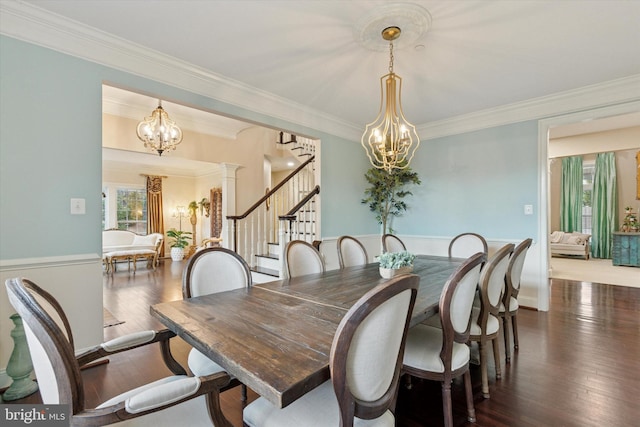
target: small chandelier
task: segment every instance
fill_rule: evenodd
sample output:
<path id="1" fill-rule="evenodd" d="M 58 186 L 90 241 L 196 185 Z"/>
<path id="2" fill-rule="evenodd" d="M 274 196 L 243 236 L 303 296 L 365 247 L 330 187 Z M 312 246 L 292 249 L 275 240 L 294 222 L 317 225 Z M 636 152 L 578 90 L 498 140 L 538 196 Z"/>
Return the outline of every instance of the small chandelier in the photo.
<path id="1" fill-rule="evenodd" d="M 161 100 L 159 100 L 157 108 L 152 112 L 151 116 L 147 117 L 137 125 L 136 132 L 139 139 L 143 142 L 145 147 L 157 151 L 160 156 L 163 152 L 175 150 L 176 146 L 181 143 L 183 135 L 181 129 L 171 120 L 166 112 L 161 105 Z"/>
<path id="2" fill-rule="evenodd" d="M 400 27 L 392 26 L 385 28 L 382 32 L 383 39 L 389 41 L 390 51 L 389 73 L 381 77 L 380 81 L 381 89 L 381 98 L 379 114 L 375 120 L 367 125 L 363 134 L 361 142 L 371 163 L 375 168 L 384 169 L 390 173 L 394 169 L 404 169 L 408 167 L 420 142 L 414 126 L 405 119 L 402 109 L 401 100 L 402 79 L 393 71 L 393 41 L 399 37 L 401 32 Z"/>

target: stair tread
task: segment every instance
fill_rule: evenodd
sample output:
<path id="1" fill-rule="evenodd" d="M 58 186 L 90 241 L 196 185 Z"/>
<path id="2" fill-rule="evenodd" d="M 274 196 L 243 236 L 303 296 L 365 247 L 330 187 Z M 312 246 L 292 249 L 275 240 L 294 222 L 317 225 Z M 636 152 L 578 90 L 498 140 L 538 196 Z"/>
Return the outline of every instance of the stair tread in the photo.
<path id="1" fill-rule="evenodd" d="M 279 277 L 279 272 L 276 270 L 271 269 L 262 267 L 254 267 L 250 269 L 250 270 L 254 272 L 267 275 L 277 277 L 275 278 Z"/>
<path id="2" fill-rule="evenodd" d="M 272 254 L 256 254 L 256 257 L 260 257 L 272 259 L 277 260 L 279 259 L 278 255 Z"/>

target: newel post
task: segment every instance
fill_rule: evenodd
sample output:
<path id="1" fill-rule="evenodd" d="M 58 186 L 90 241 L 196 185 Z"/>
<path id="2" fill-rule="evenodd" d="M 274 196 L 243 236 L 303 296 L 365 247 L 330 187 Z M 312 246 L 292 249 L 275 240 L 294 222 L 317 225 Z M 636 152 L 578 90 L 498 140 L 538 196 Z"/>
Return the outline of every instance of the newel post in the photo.
<path id="1" fill-rule="evenodd" d="M 14 347 L 9 360 L 6 370 L 7 375 L 12 378 L 13 381 L 9 388 L 5 391 L 2 397 L 4 401 L 10 401 L 20 399 L 36 392 L 38 389 L 38 384 L 30 379 L 30 375 L 33 369 L 33 366 L 26 339 L 22 318 L 17 313 L 10 316 L 14 324 L 14 328 L 10 334 L 14 342 Z"/>

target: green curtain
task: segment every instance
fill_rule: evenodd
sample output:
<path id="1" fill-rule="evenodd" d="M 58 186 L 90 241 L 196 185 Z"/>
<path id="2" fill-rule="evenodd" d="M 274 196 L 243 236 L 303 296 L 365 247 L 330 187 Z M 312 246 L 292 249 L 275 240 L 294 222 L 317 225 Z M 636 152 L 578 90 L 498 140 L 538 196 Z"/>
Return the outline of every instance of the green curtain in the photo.
<path id="1" fill-rule="evenodd" d="M 612 234 L 617 228 L 617 190 L 616 169 L 615 154 L 612 152 L 598 154 L 596 158 L 593 191 L 592 232 L 592 245 L 591 249 L 593 257 L 598 258 L 611 258 L 612 240 Z"/>
<path id="2" fill-rule="evenodd" d="M 560 213 L 560 225 L 561 231 L 570 232 L 582 232 L 583 179 L 582 156 L 574 156 L 572 157 L 566 157 L 562 159 L 562 175 L 561 190 Z"/>

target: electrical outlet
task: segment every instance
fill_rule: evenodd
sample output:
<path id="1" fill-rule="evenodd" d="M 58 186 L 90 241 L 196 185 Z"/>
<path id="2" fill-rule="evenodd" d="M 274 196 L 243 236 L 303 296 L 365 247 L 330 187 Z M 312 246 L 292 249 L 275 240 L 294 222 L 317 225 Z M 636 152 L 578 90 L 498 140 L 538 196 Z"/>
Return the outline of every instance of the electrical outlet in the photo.
<path id="1" fill-rule="evenodd" d="M 524 214 L 527 215 L 533 215 L 533 205 L 524 205 Z"/>

